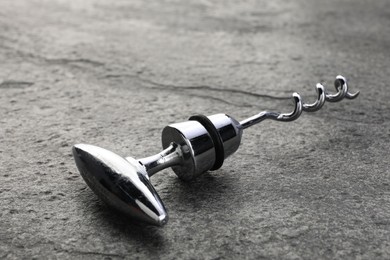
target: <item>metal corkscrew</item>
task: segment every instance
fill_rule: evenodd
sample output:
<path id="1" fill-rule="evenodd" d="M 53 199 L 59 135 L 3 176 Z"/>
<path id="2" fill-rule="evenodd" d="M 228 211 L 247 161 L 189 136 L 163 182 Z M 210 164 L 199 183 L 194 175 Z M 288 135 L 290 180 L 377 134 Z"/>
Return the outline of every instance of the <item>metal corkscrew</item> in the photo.
<path id="1" fill-rule="evenodd" d="M 317 99 L 314 103 L 310 104 L 303 103 L 301 96 L 297 93 L 293 93 L 294 109 L 291 113 L 280 113 L 264 111 L 240 122 L 225 114 L 217 114 L 209 116 L 197 115 L 190 117 L 188 121 L 167 125 L 162 132 L 162 141 L 163 151 L 155 155 L 140 159 L 129 157 L 124 158 L 110 151 L 96 146 L 85 144 L 78 144 L 73 147 L 73 153 L 76 164 L 83 178 L 90 188 L 103 200 L 111 206 L 130 217 L 141 221 L 160 226 L 166 224 L 168 216 L 164 205 L 149 179 L 154 174 L 170 166 L 179 178 L 188 181 L 205 172 L 219 169 L 226 158 L 234 153 L 239 147 L 243 130 L 267 119 L 285 122 L 296 120 L 303 111 L 312 112 L 319 110 L 327 102 L 337 102 L 343 99 L 355 99 L 360 92 L 353 94 L 349 93 L 346 79 L 341 76 L 337 76 L 334 84 L 337 91 L 337 94 L 329 94 L 325 92 L 324 86 L 319 83 L 316 85 Z"/>

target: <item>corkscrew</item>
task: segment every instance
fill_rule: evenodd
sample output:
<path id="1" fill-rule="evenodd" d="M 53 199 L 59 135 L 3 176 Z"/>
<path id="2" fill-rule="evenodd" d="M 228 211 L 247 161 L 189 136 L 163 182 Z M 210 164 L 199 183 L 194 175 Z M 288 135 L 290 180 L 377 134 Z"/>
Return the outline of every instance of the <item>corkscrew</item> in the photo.
<path id="1" fill-rule="evenodd" d="M 303 102 L 301 96 L 297 93 L 293 93 L 294 109 L 291 113 L 281 113 L 265 111 L 259 113 L 240 122 L 225 114 L 217 114 L 209 116 L 199 115 L 192 116 L 187 121 L 171 124 L 165 127 L 162 132 L 162 141 L 163 151 L 155 155 L 140 159 L 129 157 L 124 158 L 110 151 L 96 146 L 85 144 L 78 144 L 73 147 L 73 153 L 75 161 L 80 173 L 90 188 L 103 200 L 109 205 L 131 218 L 151 224 L 161 226 L 167 222 L 168 218 L 165 206 L 150 181 L 150 177 L 156 173 L 170 166 L 179 178 L 188 181 L 205 172 L 219 169 L 226 158 L 233 154 L 239 147 L 244 129 L 268 119 L 284 122 L 288 122 L 298 119 L 303 111 L 312 112 L 319 110 L 327 102 L 337 102 L 343 99 L 355 99 L 360 93 L 351 94 L 348 90 L 347 80 L 342 76 L 337 76 L 334 84 L 337 94 L 326 93 L 323 85 L 319 83 L 316 85 L 317 99 L 314 103 L 308 104 Z"/>

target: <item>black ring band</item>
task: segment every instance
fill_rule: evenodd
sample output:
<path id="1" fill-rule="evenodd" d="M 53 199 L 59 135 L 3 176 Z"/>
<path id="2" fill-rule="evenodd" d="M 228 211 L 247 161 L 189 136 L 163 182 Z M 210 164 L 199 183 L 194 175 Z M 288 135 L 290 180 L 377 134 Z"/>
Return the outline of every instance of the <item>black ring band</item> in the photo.
<path id="1" fill-rule="evenodd" d="M 218 131 L 215 126 L 210 120 L 207 116 L 201 115 L 194 115 L 189 118 L 189 120 L 194 120 L 199 122 L 208 132 L 214 144 L 215 152 L 215 162 L 213 166 L 210 170 L 216 170 L 220 168 L 223 164 L 225 158 L 224 154 L 224 150 L 223 141 Z"/>

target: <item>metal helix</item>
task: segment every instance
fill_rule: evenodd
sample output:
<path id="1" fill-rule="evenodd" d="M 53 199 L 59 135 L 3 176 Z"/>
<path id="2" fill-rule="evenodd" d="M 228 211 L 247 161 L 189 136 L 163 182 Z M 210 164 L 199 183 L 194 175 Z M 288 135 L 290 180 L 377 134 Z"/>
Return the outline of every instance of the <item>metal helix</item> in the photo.
<path id="1" fill-rule="evenodd" d="M 266 119 L 270 119 L 278 121 L 287 122 L 293 121 L 299 118 L 303 111 L 309 112 L 313 112 L 317 111 L 322 108 L 326 101 L 331 102 L 338 102 L 345 98 L 348 99 L 354 99 L 359 95 L 359 91 L 353 94 L 348 91 L 348 86 L 347 81 L 342 75 L 338 75 L 334 83 L 335 88 L 338 92 L 335 94 L 329 94 L 325 92 L 325 88 L 322 84 L 318 83 L 316 85 L 316 90 L 318 95 L 317 99 L 314 103 L 308 104 L 302 102 L 302 98 L 298 93 L 294 92 L 292 95 L 295 107 L 291 113 L 281 113 L 269 111 L 263 111 L 256 115 L 239 122 L 243 130 Z"/>

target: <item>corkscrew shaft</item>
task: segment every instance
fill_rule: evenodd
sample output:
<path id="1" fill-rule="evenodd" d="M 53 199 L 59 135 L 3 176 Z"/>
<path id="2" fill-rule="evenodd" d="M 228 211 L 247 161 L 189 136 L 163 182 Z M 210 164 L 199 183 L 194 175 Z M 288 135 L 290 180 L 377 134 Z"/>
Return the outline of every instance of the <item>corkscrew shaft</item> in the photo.
<path id="1" fill-rule="evenodd" d="M 323 85 L 319 83 L 316 86 L 316 90 L 318 95 L 317 100 L 313 103 L 309 104 L 303 103 L 300 95 L 296 92 L 292 95 L 295 107 L 291 113 L 281 113 L 269 111 L 263 111 L 258 114 L 248 118 L 240 122 L 242 129 L 245 129 L 256 124 L 261 122 L 266 119 L 270 119 L 278 121 L 286 122 L 293 121 L 299 118 L 303 111 L 309 112 L 313 112 L 317 111 L 322 108 L 326 101 L 331 102 L 338 102 L 345 98 L 350 99 L 356 98 L 359 94 L 359 91 L 353 94 L 348 91 L 348 85 L 346 79 L 340 75 L 335 78 L 334 86 L 338 92 L 335 94 L 330 94 L 326 93 Z"/>

